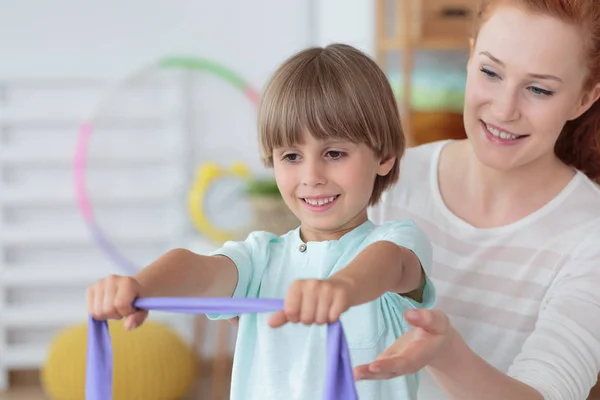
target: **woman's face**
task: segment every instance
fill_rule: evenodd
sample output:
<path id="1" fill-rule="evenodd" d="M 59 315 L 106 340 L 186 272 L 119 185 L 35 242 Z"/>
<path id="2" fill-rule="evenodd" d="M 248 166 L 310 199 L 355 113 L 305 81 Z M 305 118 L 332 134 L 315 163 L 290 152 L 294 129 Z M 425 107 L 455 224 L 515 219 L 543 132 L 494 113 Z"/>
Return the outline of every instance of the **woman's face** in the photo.
<path id="1" fill-rule="evenodd" d="M 467 68 L 467 79 L 464 114 L 465 128 L 476 155 L 482 163 L 494 169 L 505 170 L 524 167 L 533 163 L 555 162 L 554 146 L 566 121 L 578 117 L 592 104 L 591 96 L 583 93 L 582 88 L 587 75 L 582 39 L 576 28 L 552 17 L 532 14 L 515 7 L 502 6 L 496 9 L 483 25 L 473 46 Z"/>

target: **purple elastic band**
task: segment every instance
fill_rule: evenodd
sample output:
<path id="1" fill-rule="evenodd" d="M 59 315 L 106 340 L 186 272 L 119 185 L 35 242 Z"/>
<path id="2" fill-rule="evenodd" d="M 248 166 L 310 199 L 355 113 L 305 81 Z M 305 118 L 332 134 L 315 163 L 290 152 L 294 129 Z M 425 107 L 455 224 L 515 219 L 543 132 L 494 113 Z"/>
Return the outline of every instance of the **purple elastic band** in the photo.
<path id="1" fill-rule="evenodd" d="M 284 304 L 282 300 L 272 299 L 201 298 L 144 298 L 134 302 L 135 307 L 141 309 L 200 314 L 229 314 L 271 312 L 282 310 Z M 88 328 L 87 362 L 86 377 L 86 400 L 110 400 L 112 396 L 112 348 L 107 321 L 99 321 L 90 317 Z M 357 395 L 349 353 L 343 329 L 339 321 L 328 325 L 327 352 L 327 365 L 323 400 L 357 400 Z"/>

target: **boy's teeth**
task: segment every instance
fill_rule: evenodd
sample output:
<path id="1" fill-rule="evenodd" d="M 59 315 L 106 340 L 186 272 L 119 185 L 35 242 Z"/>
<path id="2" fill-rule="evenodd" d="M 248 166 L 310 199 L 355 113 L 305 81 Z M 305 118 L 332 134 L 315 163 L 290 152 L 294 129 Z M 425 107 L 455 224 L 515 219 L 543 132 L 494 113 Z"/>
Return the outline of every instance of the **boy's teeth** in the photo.
<path id="1" fill-rule="evenodd" d="M 319 206 L 330 203 L 331 202 L 334 200 L 335 200 L 336 196 L 330 196 L 332 197 L 316 200 L 305 198 L 304 201 L 309 204 L 315 206 Z"/>
<path id="2" fill-rule="evenodd" d="M 501 131 L 486 124 L 486 127 L 491 134 L 496 137 L 507 140 L 513 140 L 518 138 L 520 136 L 511 134 Z"/>

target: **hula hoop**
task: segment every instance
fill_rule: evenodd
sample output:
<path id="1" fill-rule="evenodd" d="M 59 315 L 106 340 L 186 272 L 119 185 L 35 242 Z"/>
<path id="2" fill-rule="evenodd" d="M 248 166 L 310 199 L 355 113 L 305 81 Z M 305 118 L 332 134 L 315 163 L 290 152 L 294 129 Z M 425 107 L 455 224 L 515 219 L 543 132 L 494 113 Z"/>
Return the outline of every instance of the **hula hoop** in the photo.
<path id="1" fill-rule="evenodd" d="M 95 219 L 93 209 L 86 186 L 85 175 L 86 161 L 89 139 L 93 131 L 93 118 L 103 106 L 107 105 L 114 94 L 124 85 L 145 74 L 157 69 L 171 69 L 175 68 L 193 70 L 205 72 L 215 76 L 228 83 L 238 90 L 257 108 L 259 101 L 259 93 L 235 72 L 216 62 L 206 59 L 190 57 L 168 57 L 150 65 L 125 78 L 112 89 L 94 113 L 81 124 L 77 140 L 73 165 L 75 190 L 77 206 L 82 217 L 90 232 L 95 243 L 108 257 L 128 274 L 134 274 L 139 270 L 134 264 L 118 251 L 116 247 L 111 243 Z"/>

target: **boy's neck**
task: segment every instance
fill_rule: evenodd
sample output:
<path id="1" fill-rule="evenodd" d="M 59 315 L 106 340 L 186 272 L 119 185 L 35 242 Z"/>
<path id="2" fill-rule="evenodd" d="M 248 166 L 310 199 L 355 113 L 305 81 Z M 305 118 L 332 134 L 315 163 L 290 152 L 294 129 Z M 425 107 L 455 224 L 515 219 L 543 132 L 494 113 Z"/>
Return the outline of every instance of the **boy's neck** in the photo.
<path id="1" fill-rule="evenodd" d="M 300 237 L 303 242 L 316 242 L 338 240 L 342 238 L 346 234 L 352 231 L 363 224 L 368 221 L 366 207 L 361 213 L 343 225 L 339 227 L 329 230 L 314 229 L 304 224 L 301 224 L 300 231 Z"/>

